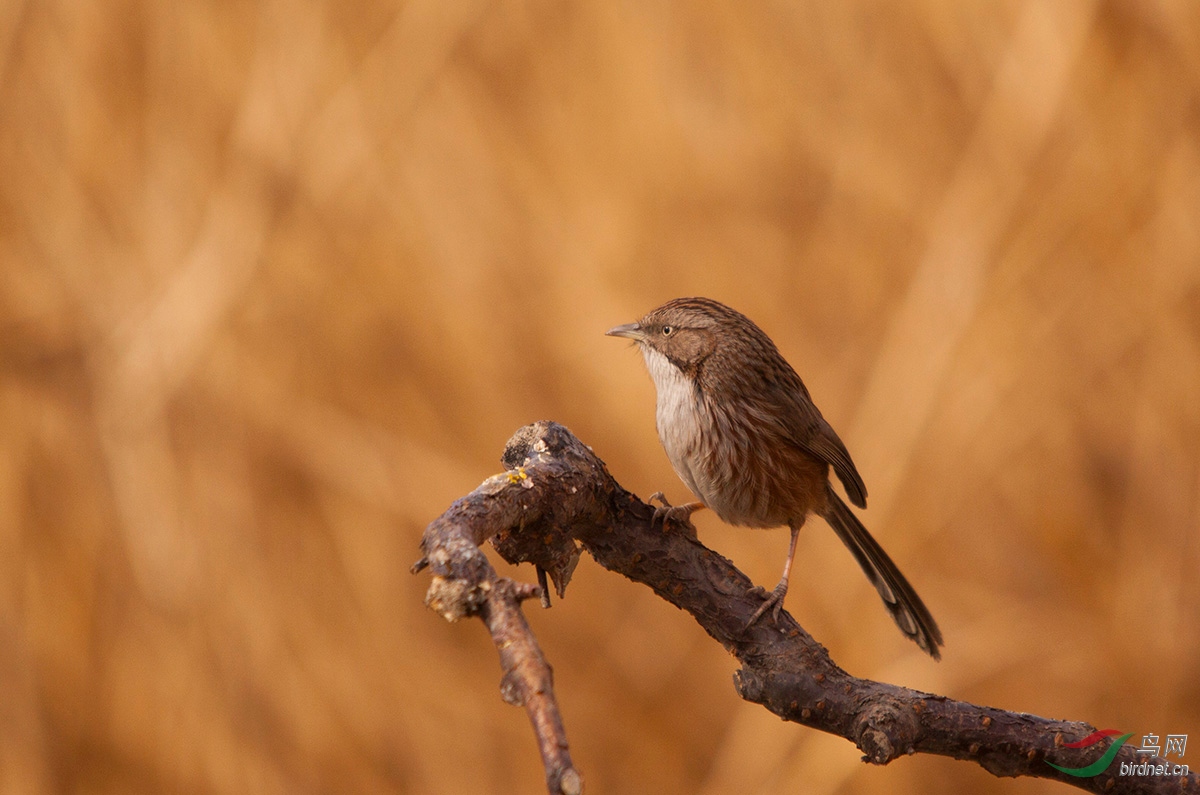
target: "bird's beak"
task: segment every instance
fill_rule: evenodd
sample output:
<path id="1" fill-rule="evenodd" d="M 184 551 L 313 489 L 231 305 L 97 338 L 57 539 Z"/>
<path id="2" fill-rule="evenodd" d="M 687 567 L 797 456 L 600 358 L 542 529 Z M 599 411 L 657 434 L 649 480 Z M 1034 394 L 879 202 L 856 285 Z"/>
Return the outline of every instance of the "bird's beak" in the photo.
<path id="1" fill-rule="evenodd" d="M 643 340 L 646 336 L 637 322 L 620 325 L 608 330 L 605 334 L 608 336 L 622 337 L 638 341 Z"/>

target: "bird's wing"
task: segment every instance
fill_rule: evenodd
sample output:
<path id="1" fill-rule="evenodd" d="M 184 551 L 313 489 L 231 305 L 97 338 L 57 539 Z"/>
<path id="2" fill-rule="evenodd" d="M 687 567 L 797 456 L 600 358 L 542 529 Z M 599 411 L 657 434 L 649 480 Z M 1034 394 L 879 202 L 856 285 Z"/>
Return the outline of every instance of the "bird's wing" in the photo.
<path id="1" fill-rule="evenodd" d="M 859 508 L 865 508 L 867 492 L 865 485 L 842 441 L 817 408 L 802 381 L 792 372 L 784 384 L 783 394 L 775 392 L 776 397 L 786 403 L 789 410 L 782 412 L 781 416 L 786 417 L 783 430 L 786 437 L 794 444 L 812 456 L 829 464 L 841 481 L 851 502 Z"/>
<path id="2" fill-rule="evenodd" d="M 750 384 L 737 384 L 738 389 L 751 393 L 750 402 L 757 406 L 756 417 L 774 427 L 776 433 L 809 455 L 830 465 L 841 481 L 851 502 L 859 508 L 865 508 L 867 492 L 865 485 L 842 441 L 817 408 L 803 382 L 786 361 L 776 351 L 768 366 L 752 373 L 754 377 Z"/>
<path id="3" fill-rule="evenodd" d="M 811 435 L 809 439 L 800 442 L 800 446 L 818 458 L 830 464 L 841 481 L 851 502 L 859 508 L 866 508 L 866 487 L 851 458 L 844 444 L 825 420 L 821 418 L 816 432 Z"/>

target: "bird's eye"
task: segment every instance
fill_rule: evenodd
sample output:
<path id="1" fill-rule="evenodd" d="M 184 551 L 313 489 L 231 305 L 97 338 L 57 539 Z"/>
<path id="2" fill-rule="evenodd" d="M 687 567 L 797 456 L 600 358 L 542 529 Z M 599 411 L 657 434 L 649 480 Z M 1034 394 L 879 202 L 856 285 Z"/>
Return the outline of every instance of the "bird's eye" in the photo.
<path id="1" fill-rule="evenodd" d="M 669 336 L 674 330 L 672 326 L 666 325 L 662 327 L 662 334 L 665 336 Z"/>

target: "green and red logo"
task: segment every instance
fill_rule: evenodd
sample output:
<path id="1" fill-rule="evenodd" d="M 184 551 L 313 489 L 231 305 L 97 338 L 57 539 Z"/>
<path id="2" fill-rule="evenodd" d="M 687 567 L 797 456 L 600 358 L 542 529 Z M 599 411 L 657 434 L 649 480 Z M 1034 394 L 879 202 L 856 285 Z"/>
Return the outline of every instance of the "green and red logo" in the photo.
<path id="1" fill-rule="evenodd" d="M 1089 747 L 1098 743 L 1105 738 L 1120 735 L 1108 748 L 1103 755 L 1090 765 L 1078 768 L 1071 768 L 1063 767 L 1047 761 L 1050 766 L 1066 774 L 1077 777 L 1092 777 L 1100 774 L 1110 765 L 1124 743 L 1133 734 L 1129 733 L 1123 734 L 1114 729 L 1098 730 L 1084 739 L 1072 743 L 1064 744 L 1064 747 L 1073 749 Z"/>

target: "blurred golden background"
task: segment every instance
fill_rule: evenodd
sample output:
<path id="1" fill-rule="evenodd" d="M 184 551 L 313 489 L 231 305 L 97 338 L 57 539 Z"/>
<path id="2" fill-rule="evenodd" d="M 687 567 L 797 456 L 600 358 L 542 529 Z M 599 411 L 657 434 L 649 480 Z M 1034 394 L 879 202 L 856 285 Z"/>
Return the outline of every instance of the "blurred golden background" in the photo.
<path id="1" fill-rule="evenodd" d="M 592 445 L 627 489 L 687 498 L 656 441 L 652 386 L 636 351 L 602 333 L 677 295 L 711 295 L 749 314 L 772 335 L 850 448 L 872 494 L 864 519 L 928 602 L 947 638 L 940 665 L 900 636 L 851 558 L 818 519 L 803 533 L 788 607 L 850 672 L 992 705 L 1141 733 L 1200 733 L 1200 10 L 1189 0 L 716 4 L 273 0 L 262 2 L 4 1 L 0 7 L 0 775 L 2 792 L 506 793 L 543 791 L 541 766 L 525 715 L 499 700 L 497 656 L 478 621 L 449 625 L 421 605 L 428 577 L 408 575 L 425 524 L 495 471 L 506 439 L 525 422 L 555 418 Z M 552 665 L 574 755 L 592 793 L 1064 792 L 1050 782 L 997 780 L 975 765 L 924 756 L 868 768 L 850 744 L 777 719 L 733 693 L 733 661 L 686 616 L 584 558 L 565 600 L 529 615 Z M 700 537 L 768 587 L 778 579 L 788 534 L 734 529 L 700 514 Z"/>

